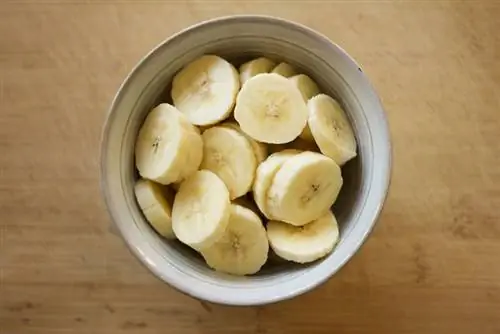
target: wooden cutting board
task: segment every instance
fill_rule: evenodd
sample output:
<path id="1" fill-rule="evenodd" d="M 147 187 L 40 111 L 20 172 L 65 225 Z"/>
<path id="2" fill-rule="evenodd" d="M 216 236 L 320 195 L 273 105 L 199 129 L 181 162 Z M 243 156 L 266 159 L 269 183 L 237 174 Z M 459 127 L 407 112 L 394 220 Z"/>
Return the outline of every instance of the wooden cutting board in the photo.
<path id="1" fill-rule="evenodd" d="M 175 333 L 184 334 L 207 333 L 420 333 L 499 334 L 500 326 L 500 3 L 496 1 L 247 1 L 83 1 L 1 1 L 0 8 L 0 330 L 1 334 L 72 333 Z M 308 25 L 340 44 L 360 62 L 381 96 L 389 118 L 393 142 L 394 166 L 391 190 L 380 222 L 366 245 L 340 273 L 318 289 L 294 300 L 263 307 L 235 308 L 200 303 L 163 284 L 144 269 L 109 228 L 110 222 L 99 193 L 98 157 L 101 126 L 112 97 L 129 70 L 151 48 L 171 34 L 193 23 L 216 16 L 247 13 L 276 15 Z"/>

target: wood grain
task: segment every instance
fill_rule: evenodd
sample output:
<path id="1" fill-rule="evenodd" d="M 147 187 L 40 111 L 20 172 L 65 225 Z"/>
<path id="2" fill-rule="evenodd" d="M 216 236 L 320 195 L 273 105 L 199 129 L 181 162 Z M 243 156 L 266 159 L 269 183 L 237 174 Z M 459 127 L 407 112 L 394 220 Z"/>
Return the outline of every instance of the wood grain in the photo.
<path id="1" fill-rule="evenodd" d="M 181 334 L 210 333 L 462 333 L 500 334 L 500 94 L 500 3 L 496 1 L 309 1 L 257 1 L 241 3 L 234 1 L 5 1 L 0 6 L 0 334 L 68 333 L 177 333 Z M 109 221 L 98 188 L 99 133 L 111 98 L 128 71 L 152 47 L 176 31 L 206 18 L 241 13 L 273 14 L 311 26 L 340 44 L 362 64 L 381 96 L 388 113 L 394 148 L 394 173 L 389 198 L 377 228 L 363 249 L 337 276 L 313 292 L 286 302 L 255 308 L 234 308 L 200 303 L 161 283 L 144 269 L 109 230 Z"/>

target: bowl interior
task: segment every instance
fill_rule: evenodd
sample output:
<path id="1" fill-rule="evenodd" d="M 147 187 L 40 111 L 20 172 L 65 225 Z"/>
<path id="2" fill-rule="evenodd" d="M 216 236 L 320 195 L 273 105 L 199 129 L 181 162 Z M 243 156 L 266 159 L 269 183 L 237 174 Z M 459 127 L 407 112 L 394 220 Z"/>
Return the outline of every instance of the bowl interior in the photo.
<path id="1" fill-rule="evenodd" d="M 381 178 L 379 184 L 373 183 L 376 172 L 387 179 L 389 158 L 387 131 L 382 109 L 376 96 L 358 66 L 340 49 L 314 33 L 302 27 L 279 20 L 252 17 L 248 18 L 218 20 L 200 25 L 170 39 L 148 55 L 126 80 L 115 100 L 108 120 L 103 147 L 103 190 L 113 218 L 128 245 L 134 252 L 157 276 L 189 294 L 212 301 L 234 304 L 248 304 L 263 303 L 290 297 L 313 287 L 326 279 L 343 265 L 357 250 L 372 227 L 384 198 L 388 180 Z M 344 184 L 338 199 L 333 208 L 340 226 L 340 241 L 335 251 L 324 259 L 308 265 L 296 265 L 276 260 L 270 260 L 263 270 L 254 276 L 241 278 L 217 273 L 209 269 L 197 253 L 178 242 L 165 240 L 158 236 L 145 220 L 136 204 L 133 192 L 133 185 L 137 177 L 134 165 L 134 144 L 138 130 L 149 110 L 161 102 L 170 102 L 170 84 L 174 75 L 186 64 L 203 54 L 215 54 L 223 57 L 236 65 L 257 56 L 265 56 L 275 60 L 288 62 L 315 80 L 323 92 L 337 99 L 346 111 L 353 127 L 358 144 L 358 157 L 345 165 L 342 169 Z M 380 156 L 385 165 L 375 164 L 373 158 L 378 144 L 383 150 Z M 238 292 L 239 296 L 230 296 L 232 292 Z"/>
<path id="2" fill-rule="evenodd" d="M 254 44 L 247 40 L 225 41 L 219 45 L 210 44 L 191 57 L 187 58 L 181 67 L 203 54 L 214 54 L 222 57 L 237 67 L 245 62 L 260 56 L 264 56 L 277 62 L 286 62 L 296 67 L 299 73 L 306 74 L 316 81 L 322 92 L 333 97 L 342 104 L 349 115 L 349 105 L 337 91 L 335 85 L 315 70 L 314 63 L 302 63 L 294 57 L 295 53 L 282 56 L 265 48 L 259 43 Z M 345 235 L 351 221 L 350 213 L 355 205 L 363 178 L 361 164 L 365 147 L 360 147 L 357 157 L 342 167 L 342 172 L 344 183 L 338 198 L 332 209 L 338 220 L 341 235 Z M 172 104 L 171 91 L 171 82 L 179 67 L 165 72 L 157 84 L 160 89 L 155 89 L 155 95 L 148 96 L 148 100 L 144 100 L 144 106 L 136 111 L 137 120 L 133 121 L 131 125 L 130 138 L 135 138 L 140 126 L 148 113 L 153 107 L 165 102 Z M 293 270 L 300 270 L 308 266 L 319 264 L 322 260 L 306 265 L 300 265 L 289 262 L 281 261 L 274 256 L 255 276 L 263 277 Z M 171 248 L 183 257 L 183 261 L 190 262 L 192 266 L 206 267 L 204 260 L 197 252 L 177 241 L 162 239 L 166 247 Z M 126 152 L 126 168 L 132 169 L 134 181 L 139 177 L 134 166 L 133 146 L 126 145 L 132 148 Z M 128 191 L 133 191 L 132 187 L 133 183 L 128 183 Z M 141 222 L 149 227 L 144 217 Z M 355 134 L 359 133 L 354 128 Z M 150 233 L 155 233 L 152 228 Z"/>

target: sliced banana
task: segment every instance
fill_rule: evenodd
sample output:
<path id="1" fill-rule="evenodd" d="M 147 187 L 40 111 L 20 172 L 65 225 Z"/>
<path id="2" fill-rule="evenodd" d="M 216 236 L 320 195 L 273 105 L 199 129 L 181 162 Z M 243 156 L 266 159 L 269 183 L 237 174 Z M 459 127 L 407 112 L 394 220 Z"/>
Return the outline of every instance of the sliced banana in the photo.
<path id="1" fill-rule="evenodd" d="M 201 163 L 203 155 L 203 144 L 201 135 L 194 131 L 186 136 L 185 145 L 180 149 L 185 151 L 185 153 L 181 155 L 186 158 L 184 160 L 180 165 L 181 169 L 180 175 L 177 182 L 182 181 L 196 171 L 199 167 Z M 194 145 L 195 149 L 192 148 Z M 201 145 L 201 150 L 199 149 Z"/>
<path id="2" fill-rule="evenodd" d="M 241 134 L 245 136 L 245 137 L 249 142 L 252 147 L 253 150 L 258 164 L 260 163 L 267 158 L 268 155 L 267 146 L 266 144 L 258 142 L 252 138 L 242 131 L 238 124 L 235 122 L 226 122 L 220 125 L 225 126 L 233 129 L 237 131 Z"/>
<path id="3" fill-rule="evenodd" d="M 221 238 L 211 246 L 200 252 L 210 267 L 217 271 L 235 275 L 250 275 L 258 272 L 267 260 L 269 247 L 265 229 L 259 217 L 252 211 L 240 205 L 233 204 L 231 207 L 229 221 L 225 232 Z"/>
<path id="4" fill-rule="evenodd" d="M 173 193 L 167 188 L 148 180 L 141 179 L 136 182 L 134 189 L 135 194 L 138 204 L 146 219 L 157 232 L 164 237 L 170 239 L 175 239 L 175 235 L 172 228 L 171 208 L 173 200 Z"/>
<path id="5" fill-rule="evenodd" d="M 180 187 L 175 197 L 172 212 L 172 225 L 174 233 L 180 241 L 196 250 L 200 251 L 211 246 L 222 237 L 227 226 L 230 212 L 230 205 L 229 192 L 223 181 L 215 174 L 206 170 L 202 170 L 195 173 L 181 183 Z"/>
<path id="6" fill-rule="evenodd" d="M 294 83 L 301 93 L 304 100 L 306 101 L 313 97 L 314 96 L 320 93 L 320 90 L 318 86 L 311 78 L 304 74 L 300 74 L 291 77 L 288 79 Z"/>
<path id="7" fill-rule="evenodd" d="M 311 222 L 326 213 L 334 203 L 340 191 L 343 181 L 340 168 L 333 160 L 318 153 L 306 151 L 289 158 L 280 168 L 273 179 L 268 191 L 267 206 L 271 216 L 276 220 L 283 221 L 293 225 L 300 226 Z"/>
<path id="8" fill-rule="evenodd" d="M 267 193 L 274 177 L 281 166 L 290 158 L 300 153 L 300 151 L 294 150 L 283 150 L 283 151 L 272 154 L 258 166 L 253 187 L 254 201 L 261 212 L 269 219 L 273 219 L 267 207 Z"/>
<path id="9" fill-rule="evenodd" d="M 308 123 L 314 138 L 318 146 L 322 153 L 331 158 L 341 166 L 356 156 L 357 147 L 355 137 L 352 128 L 346 115 L 339 103 L 329 96 L 324 94 L 319 94 L 308 101 L 309 117 Z"/>
<path id="10" fill-rule="evenodd" d="M 192 124 L 203 126 L 214 124 L 227 118 L 230 114 L 233 108 L 236 96 L 240 88 L 239 75 L 234 66 L 225 60 L 217 56 L 211 55 L 204 55 L 186 66 L 174 77 L 172 84 L 171 96 L 175 106 L 183 113 L 184 113 Z"/>
<path id="11" fill-rule="evenodd" d="M 287 77 L 291 77 L 297 74 L 297 72 L 294 67 L 284 62 L 280 62 L 271 72 L 271 73 L 275 73 L 283 76 L 289 78 Z"/>
<path id="12" fill-rule="evenodd" d="M 303 97 L 306 102 L 311 98 L 316 95 L 320 93 L 320 90 L 316 83 L 309 77 L 303 74 L 299 74 L 292 77 L 290 79 L 297 87 L 300 91 Z M 314 139 L 308 125 L 307 124 L 300 135 L 302 139 L 312 142 L 314 142 Z"/>
<path id="13" fill-rule="evenodd" d="M 202 136 L 203 140 L 203 159 L 200 168 L 209 170 L 215 173 L 225 184 L 229 191 L 231 199 L 239 197 L 245 194 L 250 190 L 254 179 L 257 162 L 254 152 L 248 140 L 236 130 L 227 127 L 215 126 L 203 132 Z"/>
<path id="14" fill-rule="evenodd" d="M 329 211 L 316 220 L 304 226 L 293 226 L 289 224 L 277 221 L 269 221 L 267 225 L 267 236 L 272 250 L 280 257 L 286 260 L 301 263 L 308 263 L 319 259 L 327 255 L 332 251 L 339 240 L 339 228 L 335 216 Z"/>
<path id="15" fill-rule="evenodd" d="M 278 144 L 290 142 L 297 138 L 304 128 L 307 122 L 308 112 L 306 104 L 299 91 L 291 81 L 277 74 L 259 74 L 249 79 L 238 93 L 234 116 L 244 132 L 255 140 L 266 143 Z"/>
<path id="16" fill-rule="evenodd" d="M 196 133 L 194 126 L 190 124 L 183 114 L 179 112 L 176 108 L 168 104 L 164 103 L 156 107 L 149 113 L 139 131 L 135 146 L 135 156 L 136 166 L 139 173 L 143 178 L 150 179 L 162 184 L 168 184 L 179 181 L 197 170 L 201 162 L 203 148 L 203 144 L 200 135 Z"/>
<path id="17" fill-rule="evenodd" d="M 263 57 L 259 57 L 259 58 L 249 61 L 240 66 L 240 84 L 243 85 L 247 80 L 256 75 L 262 73 L 268 73 L 274 68 L 276 64 L 271 60 L 267 58 Z"/>

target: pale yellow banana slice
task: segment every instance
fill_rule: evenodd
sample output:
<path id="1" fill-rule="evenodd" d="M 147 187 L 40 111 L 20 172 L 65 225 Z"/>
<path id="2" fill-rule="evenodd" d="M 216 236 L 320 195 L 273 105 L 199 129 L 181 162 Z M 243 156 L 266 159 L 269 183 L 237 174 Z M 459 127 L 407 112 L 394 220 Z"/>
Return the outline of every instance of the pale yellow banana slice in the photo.
<path id="1" fill-rule="evenodd" d="M 254 274 L 260 270 L 267 260 L 269 247 L 265 229 L 259 217 L 252 211 L 240 205 L 233 204 L 231 207 L 231 212 L 228 225 L 222 237 L 211 246 L 200 252 L 210 267 L 217 271 L 240 276 Z"/>
<path id="2" fill-rule="evenodd" d="M 197 170 L 201 162 L 203 146 L 201 137 L 196 131 L 193 125 L 191 125 L 184 115 L 171 105 L 164 103 L 156 107 L 149 113 L 139 131 L 135 146 L 135 162 L 139 173 L 143 178 L 150 179 L 162 184 L 168 184 L 179 181 Z"/>
<path id="3" fill-rule="evenodd" d="M 306 101 L 313 97 L 314 96 L 320 93 L 320 90 L 318 86 L 311 78 L 304 74 L 300 74 L 291 77 L 288 79 L 294 83 L 301 93 L 304 100 Z"/>
<path id="4" fill-rule="evenodd" d="M 316 95 L 320 93 L 320 90 L 316 83 L 309 77 L 303 74 L 299 74 L 292 77 L 290 79 L 297 87 L 300 91 L 303 97 L 306 102 L 311 98 Z M 315 142 L 308 124 L 303 131 L 300 135 L 301 138 L 308 141 Z"/>
<path id="5" fill-rule="evenodd" d="M 268 191 L 268 196 L 267 207 L 271 215 L 274 219 L 286 222 L 293 225 L 300 226 L 308 223 L 320 217 L 328 211 L 335 201 L 341 188 L 343 181 L 340 168 L 333 160 L 318 153 L 306 151 L 289 158 L 280 168 L 273 179 Z"/>
<path id="6" fill-rule="evenodd" d="M 258 166 L 253 187 L 254 201 L 261 212 L 269 219 L 273 219 L 267 208 L 267 193 L 270 186 L 275 175 L 281 166 L 291 157 L 297 155 L 300 151 L 288 149 L 278 152 L 271 155 Z"/>
<path id="7" fill-rule="evenodd" d="M 198 251 L 211 246 L 222 237 L 227 226 L 230 212 L 230 205 L 229 192 L 223 182 L 218 176 L 211 172 L 206 170 L 202 170 L 195 173 L 181 183 L 180 187 L 175 197 L 172 212 L 172 224 L 174 233 L 180 241 Z"/>
<path id="8" fill-rule="evenodd" d="M 265 73 L 267 74 L 259 74 L 249 79 L 244 85 L 238 94 L 234 114 L 236 120 L 244 132 L 255 140 L 266 143 L 278 144 L 290 142 L 297 138 L 304 128 L 307 122 L 308 112 L 306 104 L 296 86 L 289 80 L 277 74 Z"/>
<path id="9" fill-rule="evenodd" d="M 283 76 L 289 78 L 287 77 L 291 77 L 297 74 L 297 72 L 294 67 L 284 62 L 280 62 L 271 72 L 271 73 L 275 73 Z"/>
<path id="10" fill-rule="evenodd" d="M 225 184 L 229 191 L 231 199 L 239 197 L 245 194 L 250 190 L 254 179 L 257 162 L 254 152 L 248 140 L 239 132 L 231 128 L 219 126 L 215 126 L 203 132 L 202 136 L 204 145 L 203 150 L 203 159 L 200 168 L 209 170 L 215 173 Z"/>
<path id="11" fill-rule="evenodd" d="M 171 96 L 175 106 L 183 113 L 185 114 L 192 124 L 203 126 L 214 124 L 227 118 L 230 114 L 234 105 L 235 99 L 240 87 L 239 76 L 237 71 L 232 64 L 217 56 L 211 55 L 204 55 L 186 66 L 174 77 L 172 84 Z"/>
<path id="12" fill-rule="evenodd" d="M 329 211 L 316 220 L 304 226 L 293 226 L 289 224 L 277 221 L 269 221 L 267 225 L 267 236 L 272 250 L 280 257 L 286 260 L 301 263 L 308 263 L 319 259 L 331 253 L 339 240 L 339 228 L 335 216 Z"/>
<path id="13" fill-rule="evenodd" d="M 221 124 L 221 126 L 225 126 L 233 129 L 237 131 L 241 134 L 245 136 L 245 137 L 249 142 L 254 152 L 256 158 L 257 164 L 261 163 L 262 161 L 266 159 L 268 155 L 267 146 L 266 144 L 258 142 L 252 138 L 242 131 L 238 124 L 235 122 L 226 122 Z"/>
<path id="14" fill-rule="evenodd" d="M 335 161 L 341 166 L 356 156 L 357 147 L 355 137 L 349 121 L 340 104 L 328 95 L 321 94 L 310 99 L 308 103 L 309 115 L 308 123 L 314 138 L 321 152 Z"/>
<path id="15" fill-rule="evenodd" d="M 175 239 L 175 235 L 172 228 L 171 208 L 173 200 L 173 194 L 169 189 L 149 180 L 141 179 L 136 182 L 134 189 L 135 194 L 138 204 L 146 219 L 157 232 L 162 236 L 169 239 Z"/>
<path id="16" fill-rule="evenodd" d="M 271 60 L 267 58 L 263 57 L 259 57 L 259 58 L 249 61 L 240 66 L 240 84 L 243 85 L 247 80 L 256 75 L 262 73 L 268 73 L 274 68 L 276 64 Z"/>

